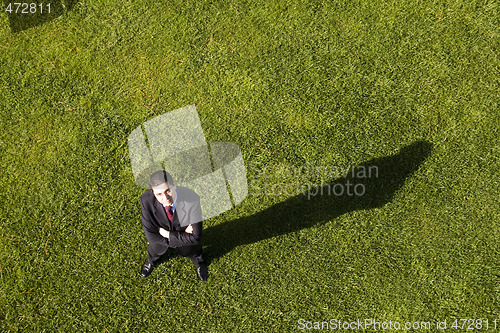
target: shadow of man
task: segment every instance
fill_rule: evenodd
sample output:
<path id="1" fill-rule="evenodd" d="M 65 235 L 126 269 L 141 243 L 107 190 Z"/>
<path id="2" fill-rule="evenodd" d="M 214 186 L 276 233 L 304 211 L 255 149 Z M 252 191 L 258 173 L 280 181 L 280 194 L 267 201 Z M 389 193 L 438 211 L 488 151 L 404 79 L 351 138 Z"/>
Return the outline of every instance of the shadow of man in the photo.
<path id="1" fill-rule="evenodd" d="M 63 14 L 65 10 L 70 11 L 79 2 L 76 0 L 52 0 L 48 2 L 24 2 L 20 1 L 4 0 L 4 8 L 8 15 L 10 29 L 12 33 L 17 33 L 48 22 L 53 20 Z"/>
<path id="2" fill-rule="evenodd" d="M 429 155 L 432 149 L 432 144 L 425 141 L 417 141 L 403 148 L 395 155 L 370 160 L 351 169 L 348 173 L 326 185 L 310 188 L 307 192 L 297 195 L 253 215 L 241 218 L 210 227 L 203 231 L 203 243 L 207 246 L 208 254 L 212 260 L 220 258 L 238 246 L 248 244 L 311 227 L 317 224 L 330 221 L 346 213 L 358 210 L 369 209 L 380 207 L 391 201 L 395 194 L 403 185 L 406 179 L 413 174 Z M 354 184 L 363 184 L 364 187 L 358 187 L 354 193 Z M 341 187 L 334 184 L 342 184 L 343 191 L 340 195 Z M 348 181 L 351 186 L 348 194 Z"/>

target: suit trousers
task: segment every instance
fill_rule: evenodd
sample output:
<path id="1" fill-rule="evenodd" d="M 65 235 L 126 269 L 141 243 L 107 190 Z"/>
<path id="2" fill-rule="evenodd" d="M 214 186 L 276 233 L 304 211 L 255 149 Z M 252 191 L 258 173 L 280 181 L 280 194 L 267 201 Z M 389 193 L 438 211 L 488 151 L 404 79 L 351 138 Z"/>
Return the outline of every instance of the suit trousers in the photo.
<path id="1" fill-rule="evenodd" d="M 157 264 L 163 256 L 168 250 L 172 250 L 182 256 L 190 259 L 195 265 L 197 268 L 200 264 L 204 264 L 204 262 L 201 244 L 197 245 L 181 247 L 173 248 L 166 245 L 161 244 L 157 243 L 149 243 L 148 248 L 148 260 L 150 263 Z"/>

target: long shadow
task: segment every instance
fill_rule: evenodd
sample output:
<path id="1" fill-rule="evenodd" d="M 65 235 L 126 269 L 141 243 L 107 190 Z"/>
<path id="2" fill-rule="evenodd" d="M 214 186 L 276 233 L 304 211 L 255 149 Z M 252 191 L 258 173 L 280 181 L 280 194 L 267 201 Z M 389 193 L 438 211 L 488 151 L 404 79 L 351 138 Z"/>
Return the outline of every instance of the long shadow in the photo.
<path id="1" fill-rule="evenodd" d="M 62 15 L 65 10 L 69 11 L 77 4 L 78 0 L 63 0 L 39 1 L 35 2 L 31 1 L 22 1 L 4 0 L 2 10 L 7 13 L 9 20 L 9 25 L 12 32 L 15 33 L 46 23 Z"/>
<path id="2" fill-rule="evenodd" d="M 321 223 L 332 220 L 346 213 L 358 210 L 369 209 L 380 207 L 391 201 L 395 194 L 403 185 L 406 179 L 412 175 L 429 155 L 432 149 L 432 144 L 425 141 L 417 141 L 401 149 L 396 155 L 373 159 L 352 168 L 346 176 L 333 180 L 325 185 L 312 188 L 285 201 L 253 215 L 226 222 L 203 230 L 203 242 L 211 259 L 217 259 L 229 252 L 237 246 L 257 242 L 262 240 L 308 228 Z"/>

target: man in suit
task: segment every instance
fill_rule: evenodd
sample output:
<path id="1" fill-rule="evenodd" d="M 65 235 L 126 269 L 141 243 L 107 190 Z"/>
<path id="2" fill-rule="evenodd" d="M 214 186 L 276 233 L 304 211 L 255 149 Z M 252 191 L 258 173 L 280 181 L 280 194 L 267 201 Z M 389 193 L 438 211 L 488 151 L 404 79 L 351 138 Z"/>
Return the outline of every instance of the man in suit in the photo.
<path id="1" fill-rule="evenodd" d="M 195 265 L 198 278 L 202 281 L 207 281 L 207 268 L 204 262 L 201 243 L 202 229 L 202 216 L 199 196 L 193 191 L 184 187 L 177 187 L 169 173 L 161 170 L 152 174 L 149 181 L 151 188 L 140 196 L 142 222 L 144 231 L 148 242 L 148 256 L 141 269 L 141 277 L 149 276 L 160 259 L 170 248 L 181 255 L 190 259 Z"/>

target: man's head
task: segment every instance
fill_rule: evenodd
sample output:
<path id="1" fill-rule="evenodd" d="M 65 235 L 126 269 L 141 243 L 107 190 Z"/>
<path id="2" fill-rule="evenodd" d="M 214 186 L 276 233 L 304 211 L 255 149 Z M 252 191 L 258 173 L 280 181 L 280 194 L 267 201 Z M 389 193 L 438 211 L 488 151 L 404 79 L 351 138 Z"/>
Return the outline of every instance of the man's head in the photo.
<path id="1" fill-rule="evenodd" d="M 176 186 L 170 174 L 164 170 L 160 170 L 152 174 L 149 181 L 152 191 L 159 202 L 164 206 L 168 206 L 172 205 L 176 197 Z"/>

